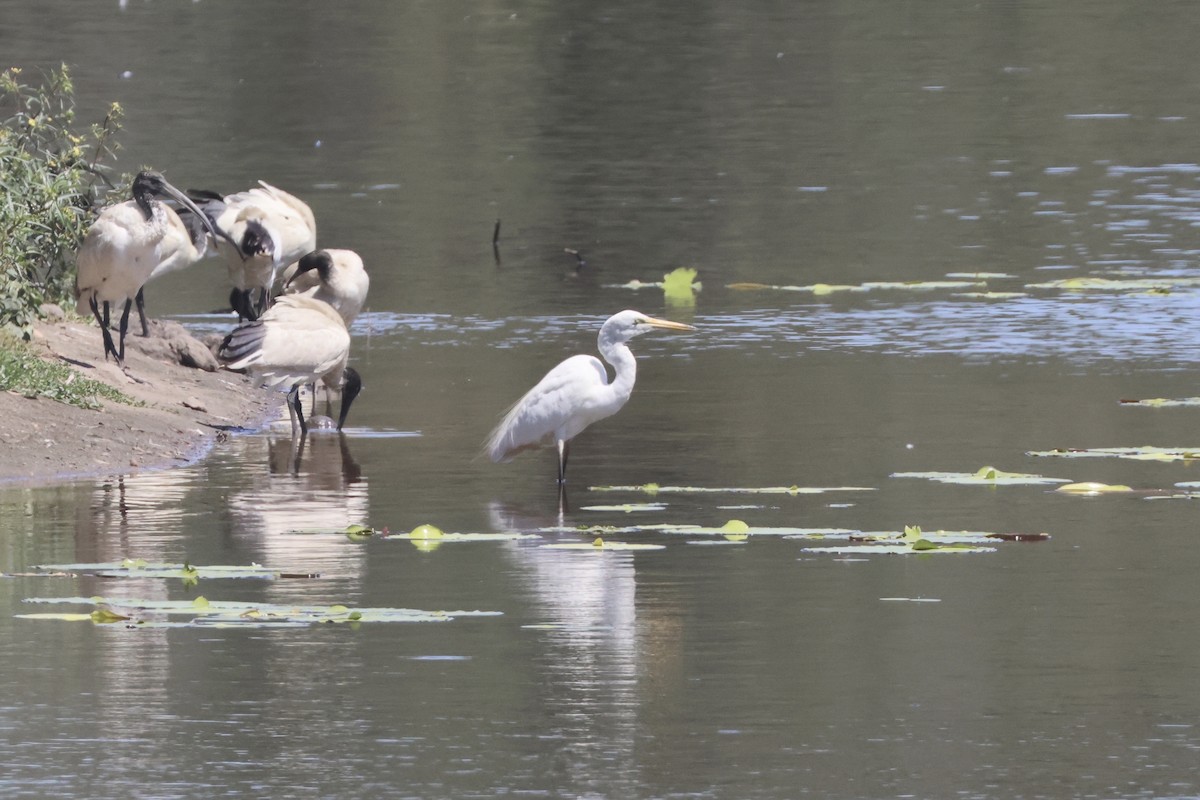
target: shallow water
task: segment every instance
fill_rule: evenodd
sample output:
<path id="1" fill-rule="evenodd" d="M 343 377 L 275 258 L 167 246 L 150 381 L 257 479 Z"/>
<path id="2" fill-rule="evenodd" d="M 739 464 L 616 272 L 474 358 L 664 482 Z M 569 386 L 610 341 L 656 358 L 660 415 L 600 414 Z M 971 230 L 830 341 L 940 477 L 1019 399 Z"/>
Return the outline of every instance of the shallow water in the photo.
<path id="1" fill-rule="evenodd" d="M 1191 94 L 1196 18 L 1179 2 L 1136 14 L 1117 3 L 795 5 L 767 10 L 601 4 L 360 3 L 335 15 L 324 3 L 0 3 L 0 49 L 14 65 L 72 63 L 85 120 L 116 99 L 127 108 L 121 168 L 155 165 L 179 185 L 235 191 L 262 177 L 310 200 L 324 245 L 356 248 L 373 274 L 368 310 L 354 326 L 354 361 L 366 381 L 345 437 L 313 435 L 302 453 L 271 432 L 239 435 L 187 469 L 0 492 L 0 571 L 25 573 L 35 565 L 122 560 L 268 565 L 322 577 L 261 581 L 11 577 L 0 580 L 0 786 L 6 796 L 113 797 L 1185 797 L 1199 794 L 1195 557 L 1195 502 L 1136 494 L 1066 497 L 1045 486 L 964 487 L 889 476 L 894 472 L 996 468 L 1159 491 L 1196 478 L 1193 463 L 1027 457 L 1027 450 L 1126 445 L 1199 446 L 1192 409 L 1122 407 L 1121 398 L 1195 397 L 1196 338 L 1200 112 Z M 560 518 L 549 453 L 496 467 L 477 455 L 496 416 L 563 356 L 592 349 L 599 322 L 625 306 L 689 322 L 699 331 L 639 338 L 639 385 L 626 409 L 580 436 L 571 455 L 569 509 Z M 34 597 L 195 598 L 504 612 L 434 624 L 327 624 L 301 628 L 141 628 L 16 618 Z M 805 548 L 845 542 L 754 535 L 743 541 L 649 530 L 607 537 L 664 546 L 661 551 L 578 551 L 539 546 L 594 538 L 547 527 L 676 523 L 719 526 L 732 518 L 767 527 L 1048 532 L 1047 542 L 1001 542 L 984 555 L 825 555 Z M 208 261 L 149 286 L 148 307 L 202 331 L 223 329 L 224 267 Z M 451 543 L 423 550 L 401 536 L 360 541 L 296 531 L 337 531 L 356 521 L 401 533 L 428 522 L 450 532 L 538 531 L 542 540 Z M 877 288 L 859 293 L 727 288 L 742 281 L 778 287 L 953 280 L 978 272 L 998 298 L 967 296 L 978 289 Z M 589 487 L 649 484 L 703 487 L 868 487 L 873 491 L 790 494 L 598 492 Z M 686 264 L 700 270 L 695 303 L 669 302 L 658 288 L 622 289 Z M 1037 285 L 1074 277 L 1156 280 L 1151 290 L 1068 290 Z M 662 510 L 585 510 L 655 501 Z M 490 235 L 502 220 L 498 262 Z"/>

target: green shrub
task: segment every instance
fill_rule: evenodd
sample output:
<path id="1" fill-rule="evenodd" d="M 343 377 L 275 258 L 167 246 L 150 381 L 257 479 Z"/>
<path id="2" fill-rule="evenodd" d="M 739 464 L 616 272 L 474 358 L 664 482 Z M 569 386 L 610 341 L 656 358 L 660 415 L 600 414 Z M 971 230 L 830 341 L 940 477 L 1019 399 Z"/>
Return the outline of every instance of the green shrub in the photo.
<path id="1" fill-rule="evenodd" d="M 0 158 L 0 329 L 27 338 L 42 302 L 64 303 L 72 297 L 75 253 L 99 206 L 104 205 L 113 187 L 103 175 L 104 162 L 114 156 L 122 109 L 114 102 L 104 120 L 81 133 L 75 130 L 74 89 L 66 65 L 43 76 L 43 84 L 35 87 L 20 83 L 21 69 L 12 68 L 0 73 Z"/>

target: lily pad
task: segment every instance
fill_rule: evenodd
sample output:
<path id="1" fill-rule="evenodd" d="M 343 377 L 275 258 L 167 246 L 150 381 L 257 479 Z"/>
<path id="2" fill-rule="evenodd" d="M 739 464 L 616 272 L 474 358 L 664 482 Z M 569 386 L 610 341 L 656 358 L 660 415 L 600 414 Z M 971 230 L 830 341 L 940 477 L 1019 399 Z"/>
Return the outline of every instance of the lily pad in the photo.
<path id="1" fill-rule="evenodd" d="M 1094 482 L 1078 482 L 1060 486 L 1055 489 L 1057 493 L 1091 496 L 1102 494 L 1123 493 L 1130 493 L 1134 491 L 1131 487 L 1124 485 L 1112 485 Z"/>
<path id="2" fill-rule="evenodd" d="M 990 466 L 986 466 L 973 473 L 935 472 L 902 472 L 892 473 L 890 477 L 901 478 L 921 478 L 944 483 L 993 486 L 1002 485 L 1070 483 L 1069 479 L 1048 478 L 1041 475 L 1005 472 Z"/>
<path id="3" fill-rule="evenodd" d="M 948 531 L 944 530 L 924 531 L 918 527 L 912 528 L 906 527 L 904 531 L 875 531 L 861 532 L 849 537 L 852 542 L 874 544 L 901 541 L 911 542 L 923 539 L 933 544 L 991 544 L 999 541 L 1028 542 L 1049 540 L 1050 536 L 1045 533 L 1012 533 L 980 531 Z"/>
<path id="4" fill-rule="evenodd" d="M 665 545 L 645 543 L 613 542 L 597 537 L 591 542 L 555 543 L 540 546 L 546 549 L 581 550 L 597 552 L 601 551 L 624 550 L 658 550 L 665 549 Z"/>
<path id="5" fill-rule="evenodd" d="M 651 495 L 664 494 L 695 494 L 718 493 L 803 495 L 836 492 L 876 491 L 873 487 L 844 486 L 840 487 L 800 487 L 795 485 L 788 487 L 709 487 L 687 486 L 661 486 L 655 483 L 637 485 L 595 486 L 588 487 L 590 491 L 605 492 L 639 492 Z"/>
<path id="6" fill-rule="evenodd" d="M 437 543 L 450 543 L 496 541 L 507 541 L 540 538 L 537 534 L 512 531 L 504 532 L 470 533 L 444 532 L 432 525 L 422 525 L 406 533 L 393 533 L 385 529 L 368 529 L 371 533 L 330 530 L 291 530 L 285 535 L 324 536 L 346 536 L 353 541 L 365 541 L 371 538 L 377 538 L 383 541 L 403 541 Z"/>
<path id="7" fill-rule="evenodd" d="M 1093 457 L 1110 457 L 1149 461 L 1181 461 L 1200 460 L 1200 447 L 1181 447 L 1169 448 L 1149 446 L 1139 447 L 1112 447 L 1069 449 L 1059 449 L 1043 451 L 1028 451 L 1026 455 L 1040 457 L 1084 458 Z"/>
<path id="8" fill-rule="evenodd" d="M 1004 300 L 1024 298 L 1030 296 L 1024 292 L 1006 292 L 990 291 L 988 292 L 968 292 L 956 293 L 955 296 L 964 298 L 990 300 Z"/>
<path id="9" fill-rule="evenodd" d="M 866 282 L 856 285 L 835 285 L 820 283 L 808 285 L 775 285 L 747 282 L 727 284 L 727 288 L 740 291 L 761 290 L 804 292 L 819 296 L 842 292 L 866 292 L 880 290 L 928 291 L 933 290 L 985 288 L 986 282 L 971 280 L 946 280 L 944 281 L 890 281 Z"/>
<path id="10" fill-rule="evenodd" d="M 1172 399 L 1162 398 L 1136 399 L 1123 399 L 1119 401 L 1123 405 L 1158 408 L 1169 407 L 1177 407 L 1200 406 L 1200 397 L 1189 397 L 1185 398 Z"/>
<path id="11" fill-rule="evenodd" d="M 612 505 L 601 505 L 585 506 L 580 509 L 584 511 L 597 511 L 630 513 L 635 512 L 662 511 L 668 507 L 665 503 L 628 503 L 630 504 Z"/>
<path id="12" fill-rule="evenodd" d="M 813 538 L 846 538 L 862 532 L 853 529 L 835 528 L 776 527 L 751 526 L 739 527 L 735 529 L 729 527 L 729 523 L 720 527 L 709 527 L 687 524 L 667 524 L 660 524 L 621 527 L 605 530 L 606 533 L 654 532 L 698 536 L 775 536 Z M 551 529 L 562 533 L 564 529 Z"/>
<path id="13" fill-rule="evenodd" d="M 153 563 L 140 559 L 125 559 L 119 562 L 77 563 L 37 565 L 32 568 L 48 575 L 75 575 L 84 574 L 110 578 L 177 578 L 188 580 L 230 578 L 243 578 L 273 580 L 283 578 L 320 578 L 320 573 L 289 571 L 255 565 L 197 565 L 166 563 Z"/>
<path id="14" fill-rule="evenodd" d="M 1200 278 L 1176 277 L 1121 279 L 1094 277 L 1075 277 L 1039 283 L 1027 284 L 1025 288 L 1052 289 L 1070 291 L 1112 291 L 1116 292 L 1129 291 L 1159 293 L 1167 293 L 1174 289 L 1200 286 Z"/>
<path id="15" fill-rule="evenodd" d="M 897 544 L 870 544 L 803 548 L 802 552 L 809 553 L 853 555 L 882 555 L 968 554 L 991 553 L 997 550 L 993 547 L 962 545 L 949 545 L 925 547 L 914 544 L 895 543 Z"/>
<path id="16" fill-rule="evenodd" d="M 252 627 L 270 625 L 309 625 L 317 623 L 374 622 L 444 622 L 460 617 L 498 616 L 503 612 L 483 611 L 431 611 L 395 608 L 353 608 L 342 605 L 293 605 L 209 600 L 203 596 L 191 600 L 175 600 L 91 597 L 69 597 L 65 598 L 29 598 L 24 601 L 33 604 L 56 604 L 91 605 L 96 609 L 85 617 L 99 624 L 122 622 L 134 627 L 157 622 L 154 617 L 190 616 L 190 621 L 170 623 L 175 626 L 197 626 Z M 80 620 L 83 615 L 31 615 L 15 615 L 19 618 Z"/>

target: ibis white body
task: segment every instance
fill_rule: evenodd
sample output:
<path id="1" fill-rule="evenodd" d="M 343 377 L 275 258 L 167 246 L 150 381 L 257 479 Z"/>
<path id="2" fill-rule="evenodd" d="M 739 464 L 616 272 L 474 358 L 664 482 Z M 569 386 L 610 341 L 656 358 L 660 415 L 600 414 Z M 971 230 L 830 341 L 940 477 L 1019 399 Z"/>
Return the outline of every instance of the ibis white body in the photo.
<path id="1" fill-rule="evenodd" d="M 130 305 L 147 281 L 153 276 L 194 263 L 203 255 L 207 238 L 204 229 L 215 234 L 215 230 L 195 205 L 157 173 L 146 171 L 134 178 L 132 189 L 134 199 L 106 207 L 88 230 L 77 254 L 77 270 L 75 292 L 78 313 L 95 315 L 103 330 L 106 357 L 111 352 L 120 363 L 124 358 L 124 342 Z M 119 352 L 114 346 L 107 326 L 109 303 L 125 302 L 121 323 Z M 195 230 L 189 230 L 177 213 L 158 199 L 162 195 L 172 196 L 196 216 L 198 225 Z"/>
<path id="2" fill-rule="evenodd" d="M 240 324 L 222 343 L 218 355 L 228 369 L 247 369 L 266 386 L 287 387 L 294 432 L 305 433 L 307 428 L 299 409 L 297 393 L 300 385 L 320 381 L 333 390 L 344 390 L 338 427 L 340 431 L 351 404 L 362 385 L 357 372 L 348 367 L 350 336 L 341 316 L 327 303 L 307 297 L 291 295 L 282 297 L 258 319 Z"/>

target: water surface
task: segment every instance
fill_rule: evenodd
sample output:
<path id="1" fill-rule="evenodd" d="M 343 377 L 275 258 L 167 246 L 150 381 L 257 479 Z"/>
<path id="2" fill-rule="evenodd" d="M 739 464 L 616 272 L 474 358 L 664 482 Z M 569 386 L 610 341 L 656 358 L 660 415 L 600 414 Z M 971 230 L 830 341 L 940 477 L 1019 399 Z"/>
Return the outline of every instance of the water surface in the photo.
<path id="1" fill-rule="evenodd" d="M 1059 496 L 1043 486 L 968 487 L 888 477 L 895 471 L 1003 469 L 1163 490 L 1197 478 L 1189 463 L 1029 458 L 1027 450 L 1125 445 L 1199 446 L 1191 408 L 1123 408 L 1120 398 L 1196 396 L 1196 340 L 1200 111 L 1192 92 L 1196 15 L 1176 1 L 1132 14 L 1123 3 L 801 4 L 771 9 L 593 4 L 362 3 L 335 11 L 322 3 L 53 3 L 0 2 L 0 47 L 12 65 L 72 64 L 84 120 L 119 100 L 127 111 L 120 168 L 154 165 L 178 185 L 234 192 L 261 178 L 305 197 L 316 211 L 322 245 L 357 249 L 372 272 L 371 300 L 354 329 L 353 360 L 366 380 L 346 437 L 313 436 L 302 454 L 268 431 L 236 436 L 187 469 L 0 492 L 0 571 L 25 573 L 37 564 L 143 559 L 320 571 L 320 580 L 181 581 L 13 577 L 0 580 L 0 752 L 5 796 L 114 797 L 1180 797 L 1197 795 L 1196 597 L 1196 506 L 1185 499 Z M 692 323 L 697 333 L 639 338 L 639 385 L 626 409 L 576 440 L 567 510 L 560 518 L 549 453 L 492 466 L 478 451 L 496 416 L 563 356 L 592 349 L 602 319 L 626 306 Z M 504 615 L 425 625 L 325 625 L 302 629 L 141 629 L 19 619 L 26 598 L 98 595 L 182 599 L 497 610 Z M 844 557 L 806 553 L 813 541 L 766 536 L 712 547 L 662 531 L 623 535 L 664 550 L 586 553 L 538 546 L 593 537 L 545 527 L 673 522 L 717 526 L 734 517 L 758 526 L 1049 532 L 1048 542 L 999 544 L 994 554 Z M 224 266 L 208 261 L 149 286 L 148 306 L 202 331 L 223 329 Z M 542 531 L 543 541 L 448 543 L 426 553 L 404 540 L 295 535 L 355 522 L 403 532 L 425 522 L 453 532 Z M 787 495 L 606 493 L 588 487 L 648 483 L 689 486 L 864 486 L 872 492 Z M 727 288 L 742 281 L 779 287 L 944 280 L 995 273 L 981 288 L 833 292 Z M 694 266 L 704 286 L 689 305 L 621 285 Z M 1073 277 L 1156 280 L 1156 291 L 1073 291 L 1036 285 Z M 660 512 L 583 511 L 651 499 L 667 504 Z"/>

